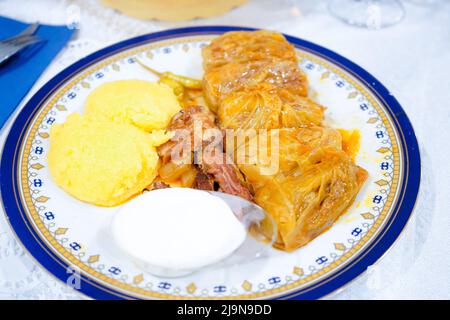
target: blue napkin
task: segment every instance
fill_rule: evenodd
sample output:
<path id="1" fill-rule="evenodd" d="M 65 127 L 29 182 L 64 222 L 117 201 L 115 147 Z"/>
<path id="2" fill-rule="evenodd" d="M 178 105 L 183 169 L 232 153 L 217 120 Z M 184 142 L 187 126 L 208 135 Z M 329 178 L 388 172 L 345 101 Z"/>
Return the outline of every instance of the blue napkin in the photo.
<path id="1" fill-rule="evenodd" d="M 57 54 L 61 50 L 72 35 L 73 31 L 65 26 L 58 26 L 40 25 L 35 34 L 42 38 L 45 42 L 30 46 L 4 64 L 0 66 L 0 129 L 18 105 L 45 69 Z M 28 24 L 0 16 L 0 41 L 17 34 L 26 28 Z"/>

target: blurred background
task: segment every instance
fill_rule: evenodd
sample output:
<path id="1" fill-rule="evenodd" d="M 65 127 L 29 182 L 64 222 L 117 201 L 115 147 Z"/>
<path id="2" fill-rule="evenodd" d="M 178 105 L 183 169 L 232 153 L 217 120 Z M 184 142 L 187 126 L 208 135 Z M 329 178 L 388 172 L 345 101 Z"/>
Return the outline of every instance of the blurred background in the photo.
<path id="1" fill-rule="evenodd" d="M 450 258 L 448 251 L 450 240 L 448 229 L 450 222 L 449 206 L 450 176 L 448 161 L 450 153 L 444 146 L 448 144 L 445 131 L 450 126 L 450 0 L 444 0 L 238 0 L 44 0 L 0 0 L 0 15 L 29 23 L 58 24 L 77 31 L 34 86 L 21 105 L 43 84 L 59 71 L 86 55 L 107 45 L 135 36 L 169 28 L 198 25 L 232 25 L 271 29 L 302 38 L 326 47 L 348 58 L 363 67 L 382 82 L 400 102 L 412 122 L 419 141 L 423 167 L 421 191 L 413 217 L 397 242 L 382 260 L 349 285 L 329 297 L 335 299 L 450 299 Z M 78 295 L 60 284 L 34 263 L 16 241 L 0 213 L 0 298 L 58 298 L 79 299 Z"/>

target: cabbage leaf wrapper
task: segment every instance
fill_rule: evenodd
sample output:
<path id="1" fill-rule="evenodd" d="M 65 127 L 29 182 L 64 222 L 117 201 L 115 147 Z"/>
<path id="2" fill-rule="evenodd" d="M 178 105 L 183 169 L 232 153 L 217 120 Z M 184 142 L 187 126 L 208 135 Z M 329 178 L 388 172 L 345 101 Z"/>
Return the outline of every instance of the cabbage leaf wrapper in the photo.
<path id="1" fill-rule="evenodd" d="M 291 251 L 306 244 L 329 228 L 348 208 L 352 204 L 362 185 L 367 178 L 367 172 L 359 166 L 355 165 L 349 156 L 344 152 L 332 147 L 322 147 L 314 150 L 303 163 L 288 175 L 280 173 L 265 181 L 255 192 L 255 202 L 266 210 L 274 219 L 277 223 L 278 229 L 278 238 L 274 246 L 287 251 Z"/>

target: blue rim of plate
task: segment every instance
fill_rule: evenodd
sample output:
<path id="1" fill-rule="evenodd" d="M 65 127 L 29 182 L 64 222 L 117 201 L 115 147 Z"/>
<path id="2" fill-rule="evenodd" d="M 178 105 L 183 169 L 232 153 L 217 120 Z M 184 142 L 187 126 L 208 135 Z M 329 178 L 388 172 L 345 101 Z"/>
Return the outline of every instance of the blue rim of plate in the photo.
<path id="1" fill-rule="evenodd" d="M 403 155 L 405 172 L 398 195 L 404 199 L 392 209 L 398 213 L 390 216 L 384 227 L 365 249 L 352 259 L 358 261 L 331 273 L 320 281 L 295 291 L 277 296 L 276 299 L 318 299 L 331 293 L 345 285 L 357 277 L 378 260 L 392 245 L 403 230 L 413 211 L 420 186 L 421 166 L 418 144 L 413 128 L 406 114 L 398 102 L 380 82 L 362 68 L 336 53 L 313 43 L 294 37 L 285 35 L 288 41 L 297 47 L 321 57 L 337 65 L 365 84 L 372 94 L 384 102 L 384 107 L 394 120 L 394 125 L 401 136 L 400 149 Z M 21 111 L 14 122 L 4 144 L 0 166 L 0 188 L 3 205 L 8 220 L 17 237 L 33 257 L 52 274 L 65 283 L 72 274 L 67 272 L 69 265 L 48 249 L 32 228 L 28 228 L 31 224 L 20 201 L 16 201 L 14 195 L 20 191 L 14 181 L 18 174 L 16 165 L 20 155 L 15 153 L 16 146 L 21 144 L 24 137 L 21 130 L 28 125 L 28 121 L 39 109 L 39 104 L 45 96 L 55 91 L 60 83 L 88 67 L 95 61 L 109 56 L 130 47 L 182 36 L 205 35 L 213 35 L 231 31 L 245 30 L 250 31 L 256 29 L 244 27 L 218 26 L 204 26 L 173 29 L 145 35 L 120 42 L 93 53 L 68 67 L 45 84 L 29 101 Z M 80 274 L 81 285 L 80 292 L 95 299 L 136 299 L 136 297 L 112 289 L 93 279 Z"/>

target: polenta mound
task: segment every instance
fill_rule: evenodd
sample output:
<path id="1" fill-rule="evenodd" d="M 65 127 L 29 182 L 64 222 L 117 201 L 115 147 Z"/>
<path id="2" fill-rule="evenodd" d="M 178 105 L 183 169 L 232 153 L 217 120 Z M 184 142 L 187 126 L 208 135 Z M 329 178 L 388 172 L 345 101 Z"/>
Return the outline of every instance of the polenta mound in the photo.
<path id="1" fill-rule="evenodd" d="M 147 132 L 151 132 L 152 130 L 165 129 L 169 123 L 171 119 L 181 108 L 179 103 L 171 88 L 157 83 L 141 80 L 120 80 L 102 84 L 90 93 L 86 101 L 85 110 L 85 114 L 96 118 L 97 120 L 131 124 Z"/>
<path id="2" fill-rule="evenodd" d="M 159 158 L 155 147 L 169 140 L 171 136 L 161 131 L 156 131 L 151 134 L 145 132 L 129 124 L 104 121 L 97 121 L 92 118 L 74 113 L 70 115 L 64 124 L 56 124 L 52 126 L 48 158 L 50 173 L 57 184 L 68 193 L 77 199 L 100 206 L 117 206 L 142 191 L 156 177 L 159 162 Z"/>

